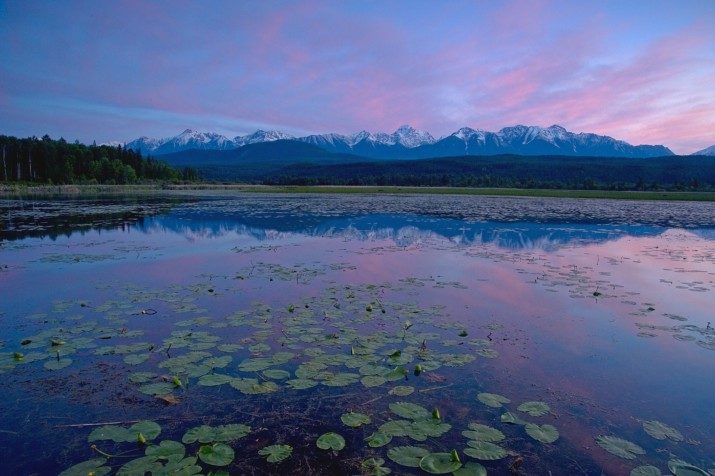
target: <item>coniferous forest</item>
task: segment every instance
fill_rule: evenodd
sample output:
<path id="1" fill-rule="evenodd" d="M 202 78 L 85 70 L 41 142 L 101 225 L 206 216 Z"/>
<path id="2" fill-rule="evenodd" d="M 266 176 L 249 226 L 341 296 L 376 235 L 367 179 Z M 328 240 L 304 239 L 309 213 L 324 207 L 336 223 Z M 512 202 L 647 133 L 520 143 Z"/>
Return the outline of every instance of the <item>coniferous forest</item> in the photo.
<path id="1" fill-rule="evenodd" d="M 55 140 L 46 135 L 39 139 L 35 137 L 22 139 L 10 136 L 0 135 L 0 180 L 8 182 L 23 182 L 61 184 L 99 183 L 106 184 L 130 184 L 145 181 L 156 181 L 194 180 L 198 178 L 196 171 L 190 168 L 176 169 L 161 161 L 150 158 L 144 158 L 137 152 L 119 146 L 95 145 L 88 146 L 77 142 L 69 143 L 63 139 Z"/>

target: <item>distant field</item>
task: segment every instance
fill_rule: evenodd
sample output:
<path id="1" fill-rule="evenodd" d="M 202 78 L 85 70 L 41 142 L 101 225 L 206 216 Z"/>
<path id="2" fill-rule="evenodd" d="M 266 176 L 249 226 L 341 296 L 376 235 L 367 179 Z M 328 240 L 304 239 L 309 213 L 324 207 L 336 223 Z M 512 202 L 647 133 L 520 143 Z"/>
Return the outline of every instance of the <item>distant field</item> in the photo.
<path id="1" fill-rule="evenodd" d="M 10 197 L 17 196 L 71 196 L 115 194 L 187 194 L 206 191 L 226 193 L 235 192 L 266 193 L 330 193 L 353 194 L 424 194 L 547 197 L 639 200 L 715 201 L 715 192 L 628 191 L 580 190 L 492 188 L 375 186 L 280 186 L 229 184 L 218 184 L 160 185 L 72 185 L 42 186 L 0 185 L 0 196 Z"/>

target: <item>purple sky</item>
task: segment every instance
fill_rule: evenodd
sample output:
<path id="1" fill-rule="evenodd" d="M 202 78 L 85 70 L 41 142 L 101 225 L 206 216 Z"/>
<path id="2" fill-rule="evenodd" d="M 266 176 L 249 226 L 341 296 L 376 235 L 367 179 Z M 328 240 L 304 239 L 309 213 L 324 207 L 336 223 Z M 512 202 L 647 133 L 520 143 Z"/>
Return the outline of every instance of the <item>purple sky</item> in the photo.
<path id="1" fill-rule="evenodd" d="M 261 128 L 282 130 L 293 134 L 393 130 L 405 122 L 441 137 L 463 126 L 493 130 L 519 123 L 546 126 L 557 123 L 570 130 L 602 133 L 634 143 L 666 144 L 677 153 L 689 153 L 715 143 L 715 0 L 642 1 L 392 1 L 326 2 L 228 1 L 0 1 L 0 133 L 24 136 L 45 134 L 86 141 L 130 140 L 140 135 L 170 136 L 186 128 L 216 131 L 231 137 Z"/>

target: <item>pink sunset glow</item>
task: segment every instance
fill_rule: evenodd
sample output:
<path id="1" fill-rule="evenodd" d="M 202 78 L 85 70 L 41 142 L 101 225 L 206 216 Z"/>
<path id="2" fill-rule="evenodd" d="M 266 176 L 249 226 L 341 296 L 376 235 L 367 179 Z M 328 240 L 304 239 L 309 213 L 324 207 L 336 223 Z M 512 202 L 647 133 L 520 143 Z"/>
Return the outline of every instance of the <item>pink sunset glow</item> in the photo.
<path id="1" fill-rule="evenodd" d="M 546 126 L 557 123 L 568 129 L 609 135 L 636 144 L 664 144 L 682 155 L 715 144 L 715 35 L 709 25 L 715 16 L 715 3 L 698 1 L 666 2 L 654 8 L 652 2 L 573 2 L 544 0 L 492 2 L 390 2 L 385 4 L 357 2 L 121 2 L 80 4 L 47 2 L 5 2 L 0 8 L 0 73 L 0 129 L 14 135 L 61 135 L 86 141 L 128 140 L 140 135 L 165 136 L 188 127 L 234 135 L 249 133 L 257 128 L 276 129 L 295 134 L 391 130 L 406 122 L 442 137 L 464 126 L 493 130 L 519 123 Z"/>

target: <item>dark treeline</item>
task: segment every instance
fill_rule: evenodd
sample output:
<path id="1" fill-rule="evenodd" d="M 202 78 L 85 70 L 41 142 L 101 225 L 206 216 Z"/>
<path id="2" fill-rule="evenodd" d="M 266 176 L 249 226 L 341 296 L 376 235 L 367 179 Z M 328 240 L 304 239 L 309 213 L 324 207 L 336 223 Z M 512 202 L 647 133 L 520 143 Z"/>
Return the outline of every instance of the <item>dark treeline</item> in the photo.
<path id="1" fill-rule="evenodd" d="M 128 184 L 144 181 L 158 180 L 162 181 L 195 180 L 199 177 L 194 169 L 188 168 L 177 170 L 165 163 L 151 158 L 144 158 L 137 152 L 118 146 L 88 146 L 77 142 L 68 144 L 64 139 L 54 140 L 46 135 L 40 139 L 36 137 L 21 139 L 15 137 L 0 135 L 0 181 L 11 182 L 27 182 L 61 184 L 85 183 Z"/>
<path id="2" fill-rule="evenodd" d="M 483 156 L 472 157 L 344 164 L 340 165 L 319 165 L 297 164 L 255 178 L 266 184 L 287 185 L 374 185 L 480 187 L 571 189 L 707 191 L 715 190 L 715 158 L 680 156 L 640 159 L 545 156 Z"/>

